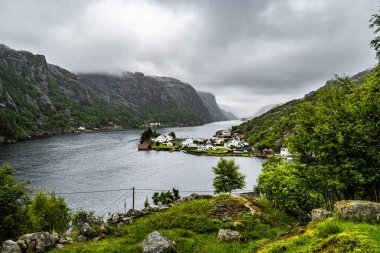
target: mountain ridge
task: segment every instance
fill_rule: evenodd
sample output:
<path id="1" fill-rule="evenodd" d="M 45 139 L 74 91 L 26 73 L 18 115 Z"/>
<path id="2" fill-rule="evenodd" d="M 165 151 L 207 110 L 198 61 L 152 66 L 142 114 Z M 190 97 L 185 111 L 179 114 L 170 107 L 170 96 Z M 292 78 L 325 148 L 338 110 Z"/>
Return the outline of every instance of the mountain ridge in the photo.
<path id="1" fill-rule="evenodd" d="M 57 134 L 75 132 L 80 125 L 88 129 L 117 127 L 132 128 L 147 125 L 151 122 L 159 122 L 165 126 L 186 126 L 199 125 L 212 122 L 210 110 L 203 102 L 196 91 L 191 85 L 171 77 L 164 77 L 146 76 L 140 72 L 123 72 L 119 75 L 102 73 L 83 73 L 75 74 L 59 66 L 47 62 L 45 56 L 39 55 L 23 50 L 15 50 L 0 43 L 0 143 L 5 141 L 22 140 L 30 136 L 39 136 L 49 134 Z"/>

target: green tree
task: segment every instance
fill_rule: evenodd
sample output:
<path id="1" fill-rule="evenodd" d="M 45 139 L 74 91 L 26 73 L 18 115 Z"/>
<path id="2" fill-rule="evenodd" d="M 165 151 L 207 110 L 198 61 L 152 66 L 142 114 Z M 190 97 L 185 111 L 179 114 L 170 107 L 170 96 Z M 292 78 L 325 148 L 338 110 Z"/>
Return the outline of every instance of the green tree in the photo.
<path id="1" fill-rule="evenodd" d="M 171 131 L 168 135 L 172 137 L 173 139 L 176 138 L 176 135 L 174 131 Z"/>
<path id="2" fill-rule="evenodd" d="M 229 160 L 221 158 L 218 163 L 213 169 L 215 176 L 213 183 L 214 189 L 214 194 L 224 193 L 226 192 L 231 193 L 233 190 L 245 188 L 245 176 L 239 172 L 239 166 L 235 162 L 235 160 Z"/>
<path id="3" fill-rule="evenodd" d="M 380 192 L 379 150 L 380 146 L 378 141 L 380 116 L 380 70 L 377 66 L 370 75 L 366 77 L 362 85 L 357 87 L 353 82 L 345 78 L 336 78 L 334 85 L 320 92 L 315 103 L 305 102 L 301 105 L 297 113 L 296 127 L 293 135 L 288 140 L 288 144 L 298 163 L 303 166 L 300 172 L 306 180 L 308 188 L 317 191 L 323 196 L 326 207 L 332 210 L 335 200 L 346 199 L 362 198 L 378 201 Z"/>
<path id="4" fill-rule="evenodd" d="M 29 212 L 32 219 L 33 224 L 33 228 L 37 231 L 51 231 L 64 232 L 68 227 L 70 219 L 70 211 L 63 197 L 56 196 L 54 193 L 49 193 L 42 191 L 38 191 L 35 195 L 29 207 Z"/>
<path id="5" fill-rule="evenodd" d="M 27 206 L 29 202 L 28 189 L 27 183 L 21 183 L 16 180 L 14 176 L 14 171 L 9 164 L 3 164 L 0 168 L 0 242 L 1 242 L 7 239 L 15 239 L 24 233 L 28 232 L 30 221 L 27 210 Z"/>
<path id="6" fill-rule="evenodd" d="M 380 36 L 377 35 L 380 33 L 380 10 L 378 10 L 377 13 L 373 14 L 371 20 L 370 18 L 370 23 L 369 27 L 373 29 L 376 36 L 375 37 L 370 43 L 371 47 L 372 47 L 375 49 L 377 58 L 379 59 L 380 57 Z"/>
<path id="7" fill-rule="evenodd" d="M 315 194 L 314 191 L 307 188 L 304 180 L 300 175 L 299 166 L 294 163 L 289 163 L 285 160 L 279 157 L 270 157 L 263 164 L 263 169 L 257 180 L 258 184 L 255 190 L 262 194 L 263 197 L 273 202 L 275 208 L 282 209 L 293 215 L 296 215 L 302 218 L 307 218 L 310 211 L 319 204 L 318 194 Z"/>

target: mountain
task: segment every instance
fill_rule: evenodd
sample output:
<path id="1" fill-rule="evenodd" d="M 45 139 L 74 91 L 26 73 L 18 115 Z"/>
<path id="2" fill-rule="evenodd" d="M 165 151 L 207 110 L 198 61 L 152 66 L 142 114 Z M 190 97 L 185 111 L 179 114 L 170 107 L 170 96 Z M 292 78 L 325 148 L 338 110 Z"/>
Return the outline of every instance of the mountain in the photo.
<path id="1" fill-rule="evenodd" d="M 243 133 L 252 145 L 259 149 L 270 148 L 276 151 L 280 150 L 281 146 L 285 145 L 285 138 L 292 133 L 295 126 L 295 119 L 298 107 L 304 101 L 314 102 L 319 93 L 328 87 L 330 87 L 336 84 L 333 80 L 329 80 L 318 90 L 310 92 L 301 99 L 296 99 L 275 107 L 264 113 L 252 119 L 237 126 L 232 126 L 233 132 Z M 352 81 L 358 85 L 360 85 L 370 70 L 365 70 L 349 78 Z"/>
<path id="2" fill-rule="evenodd" d="M 100 128 L 121 127 L 128 128 L 146 125 L 153 121 L 172 126 L 183 125 L 197 125 L 212 122 L 211 113 L 192 86 L 170 77 L 162 77 L 146 76 L 141 73 L 135 73 L 125 72 L 120 75 L 96 74 L 80 74 L 76 75 L 58 66 L 48 63 L 43 55 L 35 55 L 26 51 L 16 51 L 0 43 L 0 143 L 6 140 L 15 140 L 24 139 L 28 136 L 36 136 L 50 134 L 73 132 L 80 126 L 88 128 Z"/>
<path id="3" fill-rule="evenodd" d="M 220 110 L 224 113 L 223 114 L 229 119 L 227 120 L 238 120 L 238 117 L 233 114 L 232 112 L 226 111 L 223 109 Z"/>
<path id="4" fill-rule="evenodd" d="M 212 121 L 224 121 L 229 120 L 235 116 L 230 114 L 232 114 L 233 113 L 226 112 L 221 109 L 217 103 L 214 95 L 208 92 L 198 91 L 197 92 L 199 96 L 207 107 L 210 112 Z"/>
<path id="5" fill-rule="evenodd" d="M 254 114 L 246 118 L 249 120 L 259 116 L 263 114 L 276 107 L 282 105 L 280 104 L 268 104 L 270 105 L 266 105 L 257 110 Z"/>

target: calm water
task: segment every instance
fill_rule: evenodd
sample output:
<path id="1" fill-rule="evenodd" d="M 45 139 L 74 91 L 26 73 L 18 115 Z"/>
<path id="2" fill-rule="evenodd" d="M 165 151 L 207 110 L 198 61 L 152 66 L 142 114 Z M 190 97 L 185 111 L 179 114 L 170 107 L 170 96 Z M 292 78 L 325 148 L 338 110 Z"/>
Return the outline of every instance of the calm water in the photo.
<path id="1" fill-rule="evenodd" d="M 137 144 L 142 130 L 128 130 L 124 131 L 87 133 L 57 136 L 4 146 L 0 146 L 0 163 L 7 162 L 11 163 L 16 170 L 18 178 L 31 181 L 31 185 L 34 189 L 45 188 L 63 195 L 71 208 L 75 210 L 81 208 L 94 211 L 99 215 L 103 215 L 109 212 L 124 210 L 124 201 L 129 209 L 132 204 L 132 192 L 128 190 L 105 192 L 62 194 L 64 193 L 111 190 L 120 189 L 137 188 L 135 198 L 137 207 L 141 207 L 147 196 L 149 199 L 155 190 L 168 190 L 174 187 L 180 190 L 180 195 L 187 195 L 192 192 L 213 191 L 212 184 L 213 177 L 212 166 L 216 165 L 219 158 L 215 157 L 194 156 L 178 152 L 137 151 Z M 219 129 L 223 129 L 241 123 L 238 121 L 228 121 L 209 124 L 197 127 L 158 129 L 162 133 L 167 133 L 173 130 L 178 137 L 194 137 L 205 138 L 210 137 Z M 241 170 L 246 176 L 247 189 L 252 189 L 261 170 L 261 159 L 255 158 L 235 157 L 236 162 L 240 165 Z"/>

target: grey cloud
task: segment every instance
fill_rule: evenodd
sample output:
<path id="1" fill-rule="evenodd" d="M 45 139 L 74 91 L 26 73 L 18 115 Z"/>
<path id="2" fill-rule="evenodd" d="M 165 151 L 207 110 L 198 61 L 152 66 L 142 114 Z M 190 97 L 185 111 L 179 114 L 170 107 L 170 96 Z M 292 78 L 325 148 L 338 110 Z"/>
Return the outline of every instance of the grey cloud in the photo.
<path id="1" fill-rule="evenodd" d="M 368 26 L 368 21 L 377 8 L 378 2 L 371 0 L 322 0 L 318 1 L 298 0 L 276 1 L 246 0 L 236 1 L 220 0 L 199 1 L 149 0 L 142 1 L 104 0 L 81 1 L 77 0 L 61 1 L 35 0 L 31 1 L 11 0 L 0 1 L 0 42 L 14 48 L 30 50 L 45 54 L 50 62 L 60 65 L 74 72 L 103 71 L 115 73 L 126 70 L 143 72 L 154 75 L 172 76 L 192 84 L 198 89 L 213 92 L 220 103 L 239 112 L 241 116 L 251 114 L 264 104 L 280 103 L 293 98 L 297 98 L 320 86 L 335 74 L 354 74 L 375 64 L 374 53 L 368 44 L 373 35 Z"/>

